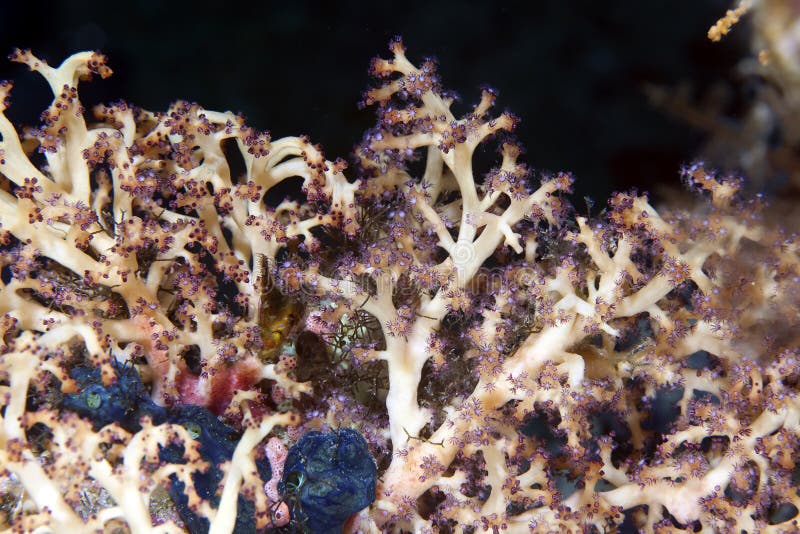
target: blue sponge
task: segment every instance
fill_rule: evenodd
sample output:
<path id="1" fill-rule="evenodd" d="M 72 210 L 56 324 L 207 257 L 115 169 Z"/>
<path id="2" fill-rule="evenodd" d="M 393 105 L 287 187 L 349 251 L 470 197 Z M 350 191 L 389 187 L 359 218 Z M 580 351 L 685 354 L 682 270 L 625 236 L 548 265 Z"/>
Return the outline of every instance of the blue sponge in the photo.
<path id="1" fill-rule="evenodd" d="M 377 473 L 375 463 L 368 449 L 366 441 L 357 430 L 346 428 L 326 433 L 315 431 L 308 432 L 289 450 L 282 479 L 278 488 L 285 500 L 293 504 L 292 521 L 302 523 L 308 531 L 315 533 L 326 533 L 341 532 L 345 522 L 351 515 L 372 503 L 375 497 Z"/>

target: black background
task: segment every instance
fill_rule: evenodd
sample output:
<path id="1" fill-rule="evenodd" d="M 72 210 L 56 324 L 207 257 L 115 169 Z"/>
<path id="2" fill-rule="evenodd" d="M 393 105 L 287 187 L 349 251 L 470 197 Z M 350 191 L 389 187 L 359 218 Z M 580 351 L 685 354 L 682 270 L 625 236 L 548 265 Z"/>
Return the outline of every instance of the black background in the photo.
<path id="1" fill-rule="evenodd" d="M 252 127 L 269 130 L 274 137 L 303 134 L 322 144 L 329 159 L 347 156 L 374 119 L 371 111 L 357 109 L 363 90 L 372 83 L 367 73 L 370 57 L 388 54 L 387 43 L 393 35 L 402 35 L 412 61 L 436 57 L 445 86 L 461 95 L 461 111 L 477 102 L 482 84 L 499 90 L 498 110 L 508 109 L 523 119 L 516 133 L 527 150 L 526 162 L 539 171 L 573 171 L 577 179 L 576 196 L 590 195 L 602 203 L 610 191 L 635 187 L 646 190 L 659 183 L 678 184 L 678 167 L 697 155 L 703 136 L 653 108 L 642 93 L 643 83 L 654 83 L 670 87 L 690 81 L 700 97 L 715 83 L 733 84 L 736 62 L 748 53 L 746 22 L 722 43 L 709 43 L 705 31 L 731 4 L 725 0 L 555 0 L 527 2 L 429 2 L 425 3 L 375 2 L 171 2 L 154 0 L 133 2 L 0 2 L 0 52 L 6 53 L 16 46 L 29 48 L 54 65 L 75 50 L 98 49 L 107 54 L 115 76 L 82 86 L 81 97 L 87 105 L 123 99 L 150 110 L 163 110 L 176 98 L 196 101 L 208 109 L 243 111 Z M 0 60 L 0 78 L 16 80 L 9 115 L 15 123 L 34 123 L 50 99 L 46 84 L 21 66 Z"/>

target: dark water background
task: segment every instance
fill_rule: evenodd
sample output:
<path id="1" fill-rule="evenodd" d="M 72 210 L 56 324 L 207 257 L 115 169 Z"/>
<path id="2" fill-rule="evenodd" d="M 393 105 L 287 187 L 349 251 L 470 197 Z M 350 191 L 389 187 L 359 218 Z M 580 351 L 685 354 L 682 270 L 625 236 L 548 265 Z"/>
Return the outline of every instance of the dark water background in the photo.
<path id="1" fill-rule="evenodd" d="M 512 111 L 522 119 L 517 135 L 527 149 L 527 163 L 538 170 L 573 171 L 577 179 L 576 205 L 585 194 L 603 204 L 610 191 L 678 181 L 678 167 L 696 156 L 703 136 L 651 107 L 641 90 L 645 82 L 671 86 L 691 81 L 700 97 L 715 83 L 732 83 L 735 63 L 747 53 L 747 22 L 722 43 L 709 43 L 704 34 L 729 5 L 727 0 L 663 0 L 488 2 L 249 2 L 14 2 L 0 0 L 0 54 L 15 46 L 28 47 L 54 65 L 70 52 L 98 48 L 109 56 L 115 76 L 84 87 L 80 94 L 88 104 L 123 99 L 150 110 L 163 110 L 175 99 L 195 100 L 208 109 L 242 111 L 254 127 L 268 130 L 275 136 L 306 134 L 324 146 L 328 158 L 345 157 L 373 121 L 373 114 L 356 106 L 362 92 L 371 82 L 366 71 L 371 57 L 387 53 L 386 43 L 393 35 L 403 35 L 412 62 L 431 55 L 439 60 L 444 84 L 462 96 L 461 111 L 477 102 L 482 84 L 499 90 L 498 108 Z M 9 114 L 15 122 L 33 123 L 50 100 L 45 84 L 19 67 L 0 60 L 0 77 L 17 80 Z M 736 98 L 729 114 L 737 115 Z"/>

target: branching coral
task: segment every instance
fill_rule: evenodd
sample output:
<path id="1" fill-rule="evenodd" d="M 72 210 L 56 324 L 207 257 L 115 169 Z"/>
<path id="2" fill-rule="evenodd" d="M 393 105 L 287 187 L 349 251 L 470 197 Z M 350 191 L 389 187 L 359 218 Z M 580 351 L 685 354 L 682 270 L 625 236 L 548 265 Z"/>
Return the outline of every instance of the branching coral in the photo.
<path id="1" fill-rule="evenodd" d="M 11 57 L 43 75 L 57 96 L 43 116 L 44 125 L 21 138 L 5 117 L 0 115 L 0 151 L 3 288 L 1 301 L 4 347 L 0 374 L 6 384 L 3 445 L 19 441 L 20 454 L 4 466 L 34 496 L 41 481 L 29 473 L 36 463 L 25 436 L 38 421 L 51 429 L 60 417 L 25 417 L 25 399 L 33 394 L 42 410 L 54 408 L 48 388 L 60 389 L 64 394 L 81 393 L 71 370 L 85 363 L 99 368 L 105 386 L 117 380 L 114 361 L 136 364 L 151 383 L 151 398 L 158 404 L 194 404 L 225 412 L 258 430 L 259 439 L 241 441 L 240 457 L 255 454 L 263 437 L 276 424 L 289 424 L 295 415 L 269 415 L 256 395 L 235 400 L 238 389 L 256 394 L 258 382 L 268 379 L 289 396 L 308 389 L 277 370 L 271 355 L 264 352 L 258 319 L 261 279 L 287 239 L 307 235 L 312 227 L 327 222 L 353 231 L 353 186 L 306 139 L 288 138 L 271 144 L 268 134 L 253 131 L 233 114 L 209 113 L 190 103 L 177 102 L 167 114 L 151 114 L 122 103 L 94 110 L 100 123 L 87 127 L 76 91 L 78 80 L 92 73 L 110 75 L 102 56 L 86 53 L 71 56 L 58 68 L 49 67 L 26 51 Z M 286 178 L 301 177 L 310 200 L 330 206 L 325 219 L 292 202 L 261 202 L 269 190 Z M 240 152 L 246 175 L 240 182 L 232 180 L 225 148 Z M 72 484 L 75 477 L 53 471 L 55 496 L 61 484 Z M 124 518 L 138 521 L 132 528 L 140 531 L 149 513 L 138 513 Z M 70 508 L 57 497 L 39 507 Z M 56 442 L 49 442 L 53 456 L 68 454 Z M 44 159 L 39 169 L 30 160 L 34 149 Z M 11 85 L 5 82 L 2 97 L 5 109 Z M 85 440 L 83 424 L 71 439 Z M 212 520 L 214 511 L 202 510 L 202 515 Z M 148 493 L 162 477 L 146 484 Z M 235 482 L 242 475 L 226 475 Z"/>
<path id="2" fill-rule="evenodd" d="M 571 214 L 559 193 L 569 190 L 569 177 L 559 174 L 534 188 L 513 144 L 503 143 L 501 164 L 477 187 L 471 165 L 475 150 L 491 134 L 514 126 L 510 116 L 487 117 L 491 92 L 463 119 L 454 118 L 429 63 L 418 69 L 408 62 L 399 43 L 394 43 L 392 60 L 376 60 L 373 71 L 390 81 L 367 94 L 366 103 L 379 105 L 380 126 L 368 135 L 360 152 L 363 166 L 394 187 L 377 199 L 395 211 L 385 235 L 339 263 L 333 276 L 321 277 L 313 266 L 305 272 L 310 285 L 347 308 L 365 310 L 381 320 L 387 347 L 360 357 L 387 360 L 389 372 L 388 410 L 393 456 L 382 476 L 374 521 L 419 531 L 430 529 L 487 529 L 552 525 L 606 529 L 622 521 L 623 511 L 648 506 L 647 526 L 714 524 L 720 520 L 708 511 L 731 500 L 724 492 L 737 466 L 756 461 L 755 443 L 780 429 L 796 447 L 795 390 L 783 382 L 764 378 L 793 361 L 797 338 L 786 324 L 797 324 L 797 264 L 795 236 L 765 230 L 758 221 L 758 205 L 737 198 L 738 183 L 717 178 L 699 166 L 685 169 L 688 184 L 709 197 L 703 211 L 658 214 L 643 195 L 619 194 L 612 199 L 606 216 L 594 222 Z M 420 400 L 418 386 L 424 373 L 435 375 L 453 364 L 443 352 L 460 345 L 476 379 L 456 397 Z M 767 521 L 769 507 L 796 497 L 767 479 L 791 486 L 792 471 L 769 466 L 761 457 L 758 477 L 763 486 L 746 520 L 737 519 L 740 508 L 722 516 L 748 530 Z M 523 430 L 526 420 L 543 411 L 558 420 L 557 432 L 566 442 L 551 453 L 529 440 Z M 679 389 L 680 416 L 664 428 L 653 428 L 653 402 L 668 388 Z M 712 429 L 690 415 L 707 397 L 730 425 Z M 397 282 L 406 278 L 419 293 L 410 310 L 396 302 Z M 757 372 L 759 384 L 770 383 L 770 389 L 750 385 L 744 398 L 731 398 L 742 373 Z M 693 369 L 690 358 L 700 350 L 714 355 L 714 367 Z M 421 177 L 406 173 L 414 151 L 426 161 Z M 632 346 L 621 342 L 643 319 L 649 328 Z M 379 280 L 371 288 L 345 283 L 350 273 Z M 730 444 L 724 451 L 706 452 L 703 440 L 713 437 Z M 555 489 L 561 476 L 577 485 L 569 498 Z M 420 516 L 419 499 L 432 499 L 434 510 Z M 589 422 L 611 416 L 613 433 Z M 447 318 L 462 317 L 456 329 Z M 600 481 L 614 489 L 597 490 Z M 624 455 L 612 461 L 615 449 Z"/>
<path id="3" fill-rule="evenodd" d="M 157 489 L 184 483 L 189 506 L 219 533 L 234 528 L 239 491 L 255 505 L 254 528 L 276 527 L 288 508 L 275 501 L 275 477 L 264 481 L 255 467 L 261 456 L 282 457 L 278 437 L 291 442 L 306 431 L 357 428 L 378 461 L 377 500 L 346 523 L 351 531 L 613 531 L 623 524 L 655 530 L 791 531 L 798 503 L 795 460 L 800 445 L 797 360 L 800 289 L 797 236 L 764 223 L 761 199 L 745 200 L 737 180 L 715 175 L 698 163 L 682 170 L 686 183 L 700 198 L 696 207 L 658 211 L 638 192 L 617 193 L 597 218 L 579 216 L 566 200 L 573 178 L 564 172 L 534 180 L 510 134 L 517 120 L 509 114 L 492 115 L 495 93 L 487 88 L 468 114 L 457 116 L 430 60 L 417 67 L 407 59 L 400 41 L 392 42 L 390 59 L 375 59 L 371 69 L 380 84 L 366 93 L 363 104 L 376 107 L 379 121 L 357 148 L 353 182 L 305 138 L 272 139 L 245 126 L 242 118 L 181 102 L 159 115 L 121 104 L 95 109 L 97 123 L 87 126 L 74 89 L 80 75 L 109 73 L 100 55 L 78 53 L 53 70 L 26 52 L 14 56 L 45 76 L 57 95 L 40 128 L 22 136 L 0 116 L 3 346 L 0 369 L 4 399 L 2 434 L 6 486 L 22 494 L 8 519 L 23 528 L 103 528 L 113 517 L 133 530 L 174 529 L 181 520 L 152 504 Z M 186 404 L 208 407 L 242 432 L 230 462 L 211 461 L 223 471 L 217 500 L 195 491 L 193 473 L 209 464 L 184 425 L 146 419 L 127 431 L 117 420 L 100 426 L 58 407 L 63 396 L 88 395 L 77 368 L 98 368 L 104 388 L 115 385 L 121 363 L 136 370 L 167 414 Z M 304 183 L 297 199 L 275 199 L 278 184 L 296 176 Z M 183 443 L 183 460 L 164 461 L 156 444 Z M 484 173 L 477 162 L 495 145 L 501 153 L 495 167 Z M 98 496 L 88 508 L 77 497 L 89 491 Z M 287 429 L 265 443 L 277 424 Z"/>

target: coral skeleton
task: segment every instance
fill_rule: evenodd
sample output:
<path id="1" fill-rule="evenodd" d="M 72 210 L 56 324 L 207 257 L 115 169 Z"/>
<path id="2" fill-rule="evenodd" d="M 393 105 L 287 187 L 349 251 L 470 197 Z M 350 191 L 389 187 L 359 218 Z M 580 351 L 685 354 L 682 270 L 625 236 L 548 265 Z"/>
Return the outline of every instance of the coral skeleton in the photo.
<path id="1" fill-rule="evenodd" d="M 568 201 L 573 179 L 568 173 L 534 173 L 522 160 L 522 150 L 512 136 L 518 118 L 492 110 L 496 94 L 488 88 L 463 116 L 453 112 L 454 96 L 443 89 L 433 60 L 411 63 L 399 38 L 390 44 L 391 57 L 371 62 L 376 83 L 361 103 L 376 110 L 379 122 L 362 138 L 351 164 L 330 160 L 304 136 L 273 139 L 230 112 L 211 112 L 191 102 L 177 102 L 160 114 L 121 102 L 85 111 L 78 98 L 78 81 L 112 74 L 102 54 L 78 52 L 54 68 L 25 50 L 11 56 L 45 78 L 55 95 L 38 128 L 17 130 L 4 115 L 12 93 L 9 81 L 0 87 L 0 404 L 0 523 L 5 529 L 42 532 L 179 532 L 201 523 L 210 533 L 304 527 L 295 521 L 297 506 L 277 489 L 302 485 L 295 470 L 282 471 L 289 447 L 309 432 L 355 429 L 376 461 L 375 501 L 346 520 L 348 532 L 614 532 L 626 527 L 651 532 L 796 532 L 800 407 L 800 271 L 797 235 L 769 221 L 762 197 L 742 194 L 740 181 L 693 163 L 680 171 L 695 201 L 657 211 L 643 192 L 617 192 L 599 215 L 581 214 Z M 214 414 L 235 437 L 224 456 L 209 453 L 223 438 L 200 438 L 205 425 L 197 414 Z M 218 474 L 212 494 L 201 487 L 202 473 Z M 488 170 L 478 170 L 495 148 L 499 155 Z"/>

